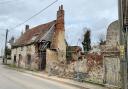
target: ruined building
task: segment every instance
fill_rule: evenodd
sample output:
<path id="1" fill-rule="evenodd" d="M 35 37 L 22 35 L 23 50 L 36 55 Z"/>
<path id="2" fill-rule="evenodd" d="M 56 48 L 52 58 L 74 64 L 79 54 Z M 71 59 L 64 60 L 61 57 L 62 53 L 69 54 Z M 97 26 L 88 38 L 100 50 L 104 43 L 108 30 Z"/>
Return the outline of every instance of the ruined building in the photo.
<path id="1" fill-rule="evenodd" d="M 38 69 L 43 70 L 45 69 L 47 65 L 46 64 L 52 60 L 57 60 L 58 62 L 65 63 L 66 57 L 66 46 L 65 35 L 64 12 L 62 4 L 59 8 L 59 10 L 57 12 L 57 16 L 56 20 L 43 24 L 40 25 L 33 28 L 29 28 L 28 24 L 27 26 L 26 24 L 25 33 L 20 36 L 15 42 L 12 46 L 12 55 L 11 53 L 12 64 L 13 64 L 19 67 L 30 69 Z"/>
<path id="2" fill-rule="evenodd" d="M 120 71 L 121 73 L 120 58 L 120 49 L 119 51 L 120 47 L 120 24 L 118 20 L 113 22 L 109 25 L 107 32 L 106 43 L 102 49 L 103 55 L 103 60 L 104 76 L 104 82 L 105 84 L 111 86 L 109 85 L 113 85 L 117 89 L 120 87 L 121 87 L 121 78 Z"/>

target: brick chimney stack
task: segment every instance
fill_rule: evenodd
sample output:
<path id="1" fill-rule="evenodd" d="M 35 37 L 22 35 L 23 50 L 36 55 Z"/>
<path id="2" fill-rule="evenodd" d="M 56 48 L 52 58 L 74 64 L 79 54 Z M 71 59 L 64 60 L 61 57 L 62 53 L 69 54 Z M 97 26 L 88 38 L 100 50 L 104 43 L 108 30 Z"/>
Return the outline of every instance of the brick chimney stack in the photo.
<path id="1" fill-rule="evenodd" d="M 56 29 L 58 30 L 62 30 L 60 31 L 64 30 L 64 13 L 63 6 L 62 4 L 59 8 L 59 10 L 57 12 L 57 16 L 56 25 Z"/>
<path id="2" fill-rule="evenodd" d="M 65 26 L 64 21 L 64 13 L 63 6 L 62 4 L 59 8 L 58 12 L 57 10 L 57 15 L 55 27 L 55 31 L 54 36 L 52 42 L 52 47 L 50 48 L 57 49 L 58 53 L 58 58 L 61 62 L 66 60 L 66 49 L 65 34 L 65 28 L 64 24 Z"/>
<path id="3" fill-rule="evenodd" d="M 55 27 L 55 32 L 54 37 L 52 43 L 52 48 L 55 49 L 60 49 L 61 50 L 63 46 L 65 38 L 65 32 L 64 27 L 65 29 L 64 24 L 64 14 L 63 5 L 61 5 L 60 7 L 59 5 L 59 10 L 57 11 L 57 15 Z"/>

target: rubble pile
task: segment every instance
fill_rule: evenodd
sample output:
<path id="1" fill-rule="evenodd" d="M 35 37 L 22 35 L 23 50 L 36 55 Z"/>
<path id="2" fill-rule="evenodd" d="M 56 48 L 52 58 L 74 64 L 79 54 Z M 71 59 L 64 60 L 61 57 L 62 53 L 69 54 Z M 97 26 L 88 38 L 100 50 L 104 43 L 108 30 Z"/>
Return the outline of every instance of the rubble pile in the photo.
<path id="1" fill-rule="evenodd" d="M 64 78 L 73 79 L 80 81 L 90 81 L 100 83 L 104 82 L 103 81 L 103 64 L 102 55 L 97 53 L 89 53 L 86 57 L 86 58 L 70 62 L 69 64 L 57 63 L 55 62 L 51 63 L 50 67 L 49 65 L 49 69 L 48 73 L 51 75 L 53 75 Z"/>

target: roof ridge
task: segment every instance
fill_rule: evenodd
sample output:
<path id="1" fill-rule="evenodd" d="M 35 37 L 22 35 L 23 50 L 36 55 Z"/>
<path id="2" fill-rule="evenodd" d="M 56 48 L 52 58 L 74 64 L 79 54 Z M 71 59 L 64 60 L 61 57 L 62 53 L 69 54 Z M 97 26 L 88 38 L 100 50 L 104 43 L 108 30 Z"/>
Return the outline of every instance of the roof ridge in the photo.
<path id="1" fill-rule="evenodd" d="M 52 20 L 54 21 L 49 21 L 49 22 L 38 25 L 27 30 L 28 31 L 29 31 L 36 28 L 40 27 L 40 26 L 49 24 L 56 21 L 57 20 Z"/>

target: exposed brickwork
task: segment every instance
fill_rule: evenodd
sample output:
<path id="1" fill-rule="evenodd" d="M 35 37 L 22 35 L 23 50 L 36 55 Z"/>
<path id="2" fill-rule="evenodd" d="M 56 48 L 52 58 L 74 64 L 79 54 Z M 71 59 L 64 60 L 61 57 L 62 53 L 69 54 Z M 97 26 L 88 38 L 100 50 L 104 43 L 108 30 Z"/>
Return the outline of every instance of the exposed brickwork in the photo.
<path id="1" fill-rule="evenodd" d="M 62 45 L 65 44 L 64 40 L 65 41 L 65 29 L 64 29 L 64 10 L 63 10 L 63 6 L 59 7 L 59 10 L 57 11 L 57 19 L 56 19 L 56 25 L 55 25 L 55 34 L 54 34 L 54 38 L 53 38 L 52 47 L 53 49 L 60 49 L 60 50 L 64 48 L 61 48 Z M 65 49 L 64 49 L 65 50 Z"/>
<path id="2" fill-rule="evenodd" d="M 66 49 L 65 34 L 65 28 L 64 24 L 65 26 L 64 21 L 64 12 L 62 4 L 59 8 L 59 10 L 57 12 L 57 17 L 55 27 L 55 32 L 53 38 L 51 47 L 52 49 L 56 49 L 58 53 L 58 58 L 60 62 L 65 62 L 66 60 Z"/>

